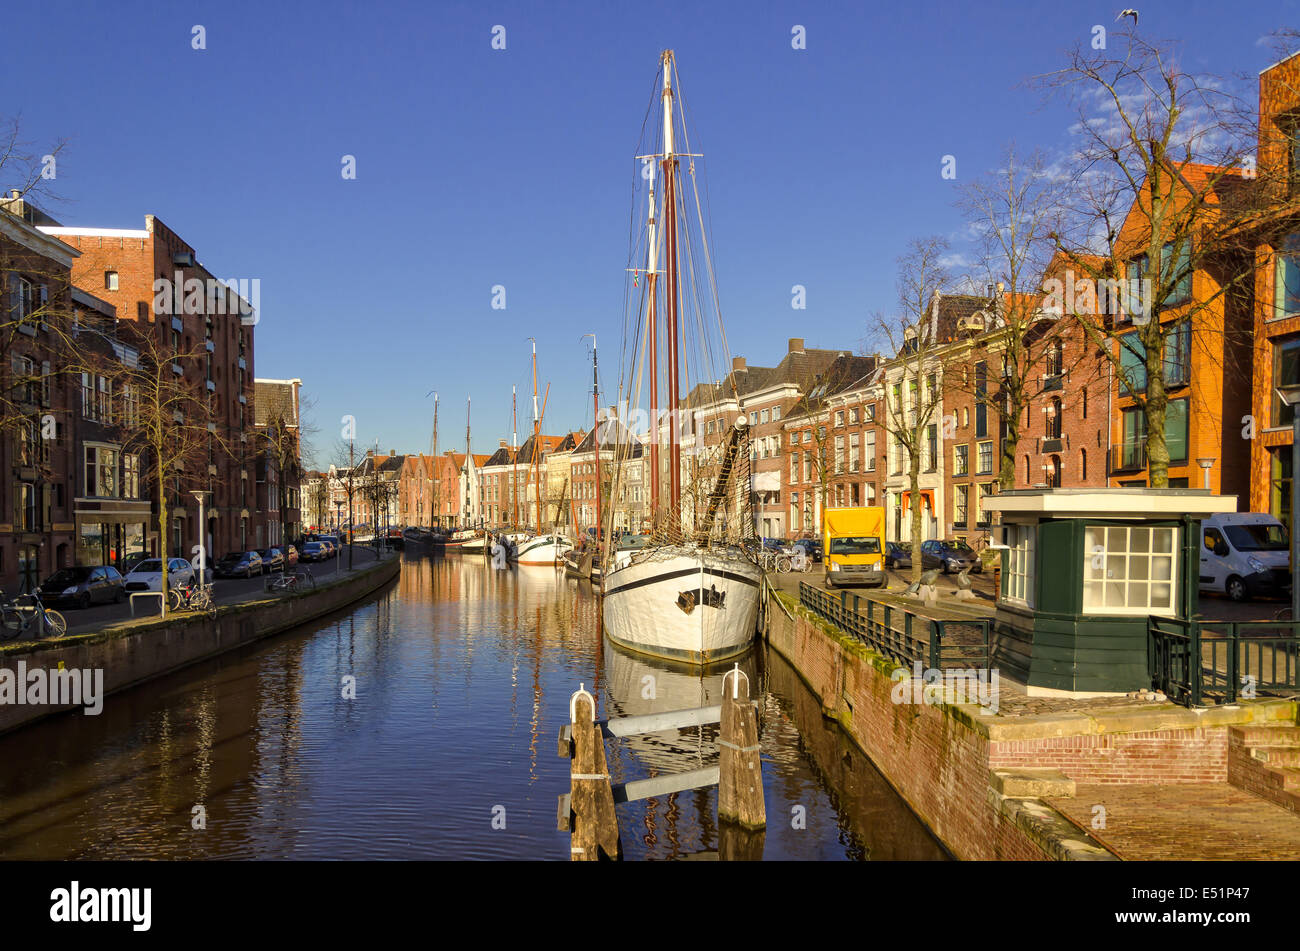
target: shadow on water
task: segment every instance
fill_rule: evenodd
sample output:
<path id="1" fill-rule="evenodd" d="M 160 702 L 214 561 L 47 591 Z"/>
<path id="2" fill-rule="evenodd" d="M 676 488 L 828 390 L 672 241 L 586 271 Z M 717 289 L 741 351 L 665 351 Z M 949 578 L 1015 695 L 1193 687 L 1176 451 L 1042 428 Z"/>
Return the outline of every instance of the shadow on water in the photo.
<path id="1" fill-rule="evenodd" d="M 451 859 L 568 858 L 568 837 L 555 829 L 556 796 L 568 789 L 568 760 L 556 756 L 556 737 L 578 683 L 587 683 L 609 716 L 716 703 L 723 669 L 700 676 L 602 645 L 597 599 L 590 586 L 546 568 L 491 569 L 482 559 L 406 557 L 397 583 L 344 612 L 106 698 L 101 716 L 60 715 L 0 738 L 0 858 L 306 858 Z M 784 663 L 755 651 L 741 661 L 759 698 L 769 828 L 757 837 L 716 825 L 716 790 L 700 790 L 619 807 L 627 857 L 653 859 L 725 856 L 804 859 L 941 857 L 941 852 L 863 756 L 845 749 L 837 731 Z M 608 744 L 611 770 L 623 779 L 688 768 L 716 757 L 712 727 Z M 801 829 L 791 821 L 795 805 L 802 807 Z"/>

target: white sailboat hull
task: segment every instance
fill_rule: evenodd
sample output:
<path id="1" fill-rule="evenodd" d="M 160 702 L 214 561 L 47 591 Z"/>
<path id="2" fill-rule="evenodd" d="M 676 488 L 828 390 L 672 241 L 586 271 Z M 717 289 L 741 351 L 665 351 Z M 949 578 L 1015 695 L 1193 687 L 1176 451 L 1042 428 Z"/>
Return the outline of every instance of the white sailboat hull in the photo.
<path id="1" fill-rule="evenodd" d="M 700 549 L 677 546 L 647 549 L 631 562 L 610 572 L 605 581 L 603 616 L 605 632 L 617 645 L 648 655 L 697 664 L 707 664 L 739 655 L 750 647 L 755 637 L 762 571 L 740 553 L 732 550 Z"/>
<path id="2" fill-rule="evenodd" d="M 552 566 L 563 563 L 565 553 L 572 548 L 572 544 L 565 539 L 554 536 L 540 536 L 520 544 L 518 550 L 518 563 L 522 565 L 547 565 Z"/>

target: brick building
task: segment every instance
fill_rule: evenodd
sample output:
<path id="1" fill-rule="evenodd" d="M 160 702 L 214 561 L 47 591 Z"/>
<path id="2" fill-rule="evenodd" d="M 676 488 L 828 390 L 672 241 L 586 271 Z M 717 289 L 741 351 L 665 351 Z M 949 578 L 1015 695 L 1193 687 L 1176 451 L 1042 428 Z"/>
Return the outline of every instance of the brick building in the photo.
<path id="1" fill-rule="evenodd" d="M 217 554 L 251 548 L 261 524 L 256 505 L 256 447 L 252 432 L 255 293 L 242 297 L 231 283 L 218 279 L 198 261 L 194 248 L 154 216 L 147 215 L 144 229 L 76 228 L 42 224 L 41 231 L 80 252 L 72 267 L 72 282 L 79 288 L 112 304 L 120 321 L 132 321 L 139 334 L 151 335 L 161 349 L 172 355 L 174 368 L 206 410 L 209 437 L 205 463 L 187 463 L 183 477 L 162 488 L 169 498 L 169 551 L 187 554 L 199 537 L 197 504 L 191 493 L 196 489 L 209 491 L 205 514 L 209 553 Z M 158 551 L 157 526 L 151 523 L 146 543 L 151 554 Z M 150 483 L 156 520 L 159 487 Z"/>

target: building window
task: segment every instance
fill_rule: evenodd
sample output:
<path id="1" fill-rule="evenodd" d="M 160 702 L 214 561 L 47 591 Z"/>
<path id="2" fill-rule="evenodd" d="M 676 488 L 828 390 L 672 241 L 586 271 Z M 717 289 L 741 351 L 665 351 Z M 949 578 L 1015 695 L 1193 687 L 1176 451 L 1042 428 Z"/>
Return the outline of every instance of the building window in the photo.
<path id="1" fill-rule="evenodd" d="M 797 452 L 790 455 L 790 483 L 799 483 L 799 455 Z"/>
<path id="2" fill-rule="evenodd" d="M 993 470 L 993 444 L 991 440 L 989 441 L 981 442 L 977 444 L 978 464 L 977 474 L 984 475 L 991 474 Z"/>
<path id="3" fill-rule="evenodd" d="M 876 469 L 876 434 L 873 429 L 865 434 L 864 447 L 864 453 L 865 471 L 873 473 Z"/>
<path id="4" fill-rule="evenodd" d="M 760 412 L 760 422 L 766 424 L 769 420 L 769 409 L 765 409 Z"/>
<path id="5" fill-rule="evenodd" d="M 926 434 L 926 456 L 927 472 L 933 472 L 937 470 L 938 452 L 938 445 L 937 424 L 931 424 L 927 427 Z"/>
<path id="6" fill-rule="evenodd" d="M 855 432 L 850 434 L 849 439 L 849 471 L 856 474 L 860 469 L 860 434 Z"/>
<path id="7" fill-rule="evenodd" d="M 989 514 L 985 506 L 986 500 L 995 494 L 997 486 L 996 482 L 987 482 L 979 484 L 978 495 L 978 504 L 976 516 L 978 527 L 987 527 L 990 523 Z"/>
<path id="8" fill-rule="evenodd" d="M 1047 409 L 1046 430 L 1046 439 L 1060 439 L 1062 430 L 1061 423 L 1061 416 L 1062 404 L 1059 398 L 1053 397 L 1049 402 Z"/>
<path id="9" fill-rule="evenodd" d="M 834 453 L 834 471 L 837 475 L 845 470 L 845 458 L 844 453 L 845 447 L 843 435 L 837 435 L 835 438 Z"/>
<path id="10" fill-rule="evenodd" d="M 1055 376 L 1060 375 L 1063 371 L 1063 350 L 1061 342 L 1058 340 L 1050 343 L 1047 350 L 1046 359 L 1046 374 L 1049 376 Z"/>
<path id="11" fill-rule="evenodd" d="M 953 476 L 959 476 L 967 475 L 969 471 L 969 445 L 962 444 L 954 447 L 954 463 Z"/>
<path id="12" fill-rule="evenodd" d="M 1061 486 L 1061 459 L 1059 455 L 1052 454 L 1049 458 L 1047 468 L 1047 483 L 1049 487 L 1055 488 Z"/>
<path id="13" fill-rule="evenodd" d="M 1164 302 L 1166 306 L 1182 303 L 1190 299 L 1192 284 L 1191 249 L 1191 237 L 1185 237 L 1182 242 L 1175 261 L 1174 254 L 1174 241 L 1164 245 L 1161 252 L 1161 274 L 1167 290 Z"/>
<path id="14" fill-rule="evenodd" d="M 1175 611 L 1176 583 L 1174 573 L 1174 561 L 1179 531 L 1173 527 L 1114 526 L 1085 526 L 1085 547 L 1083 610 L 1087 612 L 1136 615 L 1151 613 L 1172 615 Z"/>
<path id="15" fill-rule="evenodd" d="M 1080 485 L 1087 479 L 1087 451 L 1084 449 L 1080 449 Z"/>
<path id="16" fill-rule="evenodd" d="M 849 410 L 849 422 L 852 426 L 858 424 L 859 420 L 859 411 L 857 407 L 854 407 Z"/>
<path id="17" fill-rule="evenodd" d="M 844 423 L 844 411 L 837 411 L 835 414 L 835 420 L 834 424 L 836 428 L 842 427 Z"/>
<path id="18" fill-rule="evenodd" d="M 104 286 L 106 290 L 115 291 L 119 289 L 118 278 L 118 272 L 113 270 L 107 270 L 104 274 Z"/>
<path id="19" fill-rule="evenodd" d="M 1183 319 L 1168 327 L 1164 332 L 1163 356 L 1162 362 L 1166 386 L 1171 387 L 1185 385 L 1190 382 L 1191 340 L 1191 326 L 1189 321 Z M 1120 364 L 1122 372 L 1119 381 L 1121 395 L 1130 395 L 1134 392 L 1145 392 L 1147 384 L 1146 375 L 1146 348 L 1136 331 L 1120 337 Z M 1128 387 L 1131 382 L 1133 390 Z"/>
<path id="20" fill-rule="evenodd" d="M 987 406 L 985 402 L 985 398 L 987 391 L 987 364 L 982 361 L 976 364 L 975 380 L 976 438 L 983 438 L 988 435 L 987 418 Z"/>
<path id="21" fill-rule="evenodd" d="M 1275 310 L 1273 320 L 1300 313 L 1300 231 L 1284 237 L 1276 254 L 1275 271 Z"/>
<path id="22" fill-rule="evenodd" d="M 771 408 L 771 418 L 773 422 L 781 420 L 781 407 L 778 405 Z"/>
<path id="23" fill-rule="evenodd" d="M 954 516 L 953 525 L 954 529 L 965 529 L 968 513 L 969 485 L 955 485 L 954 490 Z"/>
<path id="24" fill-rule="evenodd" d="M 1035 526 L 1013 524 L 1005 527 L 1005 543 L 1008 547 L 1006 554 L 1007 576 L 1005 584 L 1005 599 L 1033 608 L 1034 596 L 1034 540 Z"/>
<path id="25" fill-rule="evenodd" d="M 1300 386 L 1300 336 L 1295 336 L 1273 343 L 1273 387 Z M 1274 391 L 1270 397 L 1272 401 L 1272 426 L 1291 426 L 1294 418 L 1294 409 L 1283 402 Z"/>

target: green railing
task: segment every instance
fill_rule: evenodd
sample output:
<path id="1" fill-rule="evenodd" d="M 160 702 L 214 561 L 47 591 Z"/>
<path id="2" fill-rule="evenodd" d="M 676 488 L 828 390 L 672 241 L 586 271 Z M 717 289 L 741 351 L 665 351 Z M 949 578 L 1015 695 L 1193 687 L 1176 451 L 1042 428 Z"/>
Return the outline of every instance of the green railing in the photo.
<path id="1" fill-rule="evenodd" d="M 845 591 L 833 594 L 806 582 L 800 582 L 800 601 L 803 606 L 883 655 L 908 666 L 918 662 L 931 669 L 959 666 L 988 669 L 990 624 L 989 619 L 938 619 L 926 618 L 904 609 Z"/>
<path id="2" fill-rule="evenodd" d="M 1300 691 L 1300 663 L 1300 623 L 1289 621 L 1235 622 L 1181 619 L 1151 616 L 1148 620 L 1149 669 L 1153 685 L 1175 701 L 1188 706 L 1201 706 L 1211 693 L 1222 703 L 1230 703 L 1262 693 L 1283 694 Z"/>

